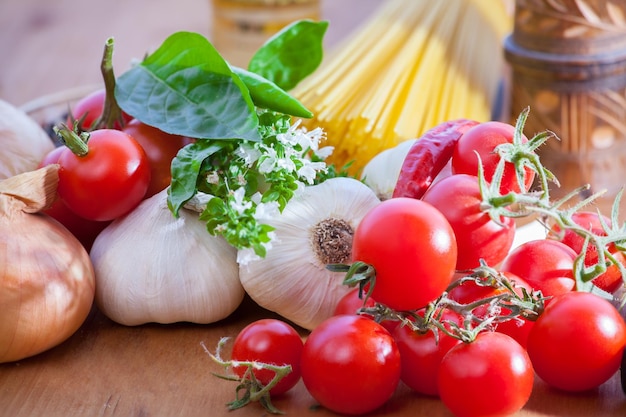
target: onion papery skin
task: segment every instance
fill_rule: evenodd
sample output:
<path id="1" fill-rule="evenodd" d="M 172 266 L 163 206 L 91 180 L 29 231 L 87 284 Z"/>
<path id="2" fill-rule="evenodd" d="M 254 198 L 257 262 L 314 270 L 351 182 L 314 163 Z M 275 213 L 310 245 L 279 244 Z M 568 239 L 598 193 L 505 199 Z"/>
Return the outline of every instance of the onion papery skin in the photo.
<path id="1" fill-rule="evenodd" d="M 168 324 L 179 322 L 206 324 L 216 322 L 230 315 L 241 303 L 245 293 L 239 280 L 236 249 L 220 237 L 209 235 L 204 222 L 199 220 L 197 212 L 181 209 L 177 219 L 167 207 L 167 189 L 145 200 L 128 215 L 115 220 L 100 233 L 94 242 L 90 254 L 96 273 L 96 304 L 105 315 L 117 323 L 130 326 L 152 323 Z"/>
<path id="2" fill-rule="evenodd" d="M 85 321 L 92 308 L 95 290 L 94 271 L 88 254 L 78 240 L 63 226 L 55 220 L 45 214 L 28 214 L 17 211 L 4 213 L 4 217 L 0 217 L 0 363 L 18 361 L 46 351 L 62 343 L 75 333 Z"/>
<path id="3" fill-rule="evenodd" d="M 316 255 L 311 242 L 313 230 L 317 224 L 329 218 L 344 220 L 354 231 L 366 212 L 381 202 L 374 192 L 360 181 L 352 178 L 339 177 L 326 180 L 320 184 L 306 187 L 302 194 L 291 199 L 281 214 L 266 222 L 275 228 L 276 239 L 264 258 L 240 265 L 240 279 L 248 295 L 261 307 L 274 312 L 301 327 L 310 330 L 332 315 L 337 303 L 351 289 L 342 283 L 346 273 L 334 272 L 327 269 L 327 264 Z M 343 263 L 350 263 L 349 258 Z"/>

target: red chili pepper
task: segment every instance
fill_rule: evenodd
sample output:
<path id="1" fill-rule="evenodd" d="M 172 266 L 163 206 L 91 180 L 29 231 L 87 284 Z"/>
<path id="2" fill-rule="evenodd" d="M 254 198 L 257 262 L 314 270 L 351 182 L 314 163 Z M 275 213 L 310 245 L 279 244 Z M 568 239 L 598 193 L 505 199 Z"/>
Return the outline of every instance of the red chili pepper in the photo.
<path id="1" fill-rule="evenodd" d="M 460 137 L 471 127 L 478 124 L 479 122 L 467 119 L 457 119 L 441 123 L 424 133 L 411 147 L 404 160 L 393 194 L 393 198 L 400 197 L 421 198 L 436 177 L 452 157 L 454 148 Z"/>

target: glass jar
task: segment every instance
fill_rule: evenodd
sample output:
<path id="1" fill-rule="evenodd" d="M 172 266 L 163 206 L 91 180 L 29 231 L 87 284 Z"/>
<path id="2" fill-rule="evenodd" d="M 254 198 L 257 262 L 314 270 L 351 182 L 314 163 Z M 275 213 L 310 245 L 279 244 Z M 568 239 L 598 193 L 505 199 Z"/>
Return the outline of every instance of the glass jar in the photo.
<path id="1" fill-rule="evenodd" d="M 539 151 L 543 164 L 556 175 L 562 185 L 550 193 L 555 197 L 560 197 L 582 185 L 591 184 L 591 193 L 606 189 L 604 202 L 608 205 L 626 182 L 626 39 L 626 1 L 586 0 L 584 8 L 578 0 L 517 0 L 516 4 L 513 33 L 504 41 L 505 56 L 511 68 L 511 119 L 513 123 L 523 109 L 530 106 L 530 112 L 524 132 L 529 137 L 542 131 L 552 130 L 560 140 L 550 139 Z"/>
<path id="2" fill-rule="evenodd" d="M 213 9 L 212 42 L 221 55 L 231 64 L 245 68 L 250 58 L 267 39 L 289 24 L 297 20 L 305 19 L 320 20 L 320 0 L 212 0 Z"/>

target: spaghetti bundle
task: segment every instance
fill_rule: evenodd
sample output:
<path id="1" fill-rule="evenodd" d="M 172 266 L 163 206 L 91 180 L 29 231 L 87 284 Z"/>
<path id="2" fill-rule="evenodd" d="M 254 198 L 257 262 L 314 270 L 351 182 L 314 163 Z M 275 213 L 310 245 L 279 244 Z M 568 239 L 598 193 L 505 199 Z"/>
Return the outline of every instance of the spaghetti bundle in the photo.
<path id="1" fill-rule="evenodd" d="M 340 167 L 351 161 L 353 174 L 359 170 L 376 154 L 405 140 L 417 137 L 437 123 L 457 118 L 467 118 L 483 121 L 489 120 L 503 73 L 502 41 L 512 26 L 512 19 L 503 2 L 496 0 L 386 0 L 372 17 L 332 50 L 316 73 L 306 79 L 291 92 L 316 115 L 304 123 L 311 127 L 321 126 L 327 133 L 328 145 L 336 147 L 329 161 Z"/>

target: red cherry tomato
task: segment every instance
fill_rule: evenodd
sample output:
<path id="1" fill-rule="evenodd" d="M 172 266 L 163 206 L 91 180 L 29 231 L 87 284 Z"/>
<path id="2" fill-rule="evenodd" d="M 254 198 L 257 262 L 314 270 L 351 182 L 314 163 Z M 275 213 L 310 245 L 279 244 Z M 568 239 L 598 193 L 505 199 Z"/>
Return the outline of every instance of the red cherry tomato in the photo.
<path id="1" fill-rule="evenodd" d="M 102 222 L 89 220 L 81 217 L 69 209 L 61 199 L 57 199 L 50 208 L 43 212 L 59 222 L 69 230 L 83 245 L 88 252 L 98 235 L 110 222 Z M 62 152 L 68 149 L 64 146 L 60 146 L 55 148 L 45 156 L 39 165 L 41 167 L 57 163 Z"/>
<path id="2" fill-rule="evenodd" d="M 626 340 L 626 324 L 616 308 L 608 301 L 594 294 L 574 291 L 557 296 L 549 303 L 529 334 L 527 349 L 537 375 L 549 385 L 565 391 L 584 391 L 597 387 L 613 376 L 619 369 Z"/>
<path id="3" fill-rule="evenodd" d="M 408 325 L 398 325 L 394 330 L 392 335 L 397 344 L 400 353 L 402 366 L 401 379 L 411 389 L 421 394 L 431 396 L 438 396 L 439 392 L 437 384 L 438 372 L 441 361 L 447 352 L 453 347 L 462 342 L 458 339 L 448 335 L 438 329 L 434 329 L 421 333 L 415 331 Z M 458 314 L 450 311 L 443 311 L 441 321 L 452 321 L 460 325 L 462 320 Z"/>
<path id="4" fill-rule="evenodd" d="M 477 176 L 479 160 L 476 153 L 480 156 L 484 171 L 485 179 L 490 183 L 501 157 L 494 151 L 497 146 L 504 143 L 513 143 L 515 127 L 507 123 L 496 121 L 489 121 L 478 124 L 466 131 L 456 144 L 452 158 L 452 174 L 466 174 Z M 534 172 L 529 168 L 524 168 L 524 178 L 523 191 L 518 182 L 513 164 L 506 162 L 500 188 L 501 193 L 528 191 L 534 179 Z M 523 135 L 522 142 L 527 142 L 527 138 Z"/>
<path id="5" fill-rule="evenodd" d="M 145 195 L 150 179 L 150 168 L 144 149 L 131 137 L 122 131 L 110 129 L 102 129 L 91 132 L 88 142 L 88 153 L 83 156 L 78 156 L 68 149 L 61 154 L 58 162 L 60 166 L 58 190 L 59 195 L 70 209 L 86 219 L 98 221 L 109 221 L 128 213 L 138 205 Z"/>
<path id="6" fill-rule="evenodd" d="M 523 279 L 534 289 L 541 292 L 545 296 L 553 296 L 572 291 L 575 287 L 575 282 L 573 274 L 573 268 L 576 255 L 575 251 L 563 243 L 548 239 L 538 239 L 526 242 L 511 251 L 500 266 L 500 270 L 510 272 Z"/>
<path id="7" fill-rule="evenodd" d="M 333 315 L 352 314 L 357 314 L 361 308 L 366 307 L 366 308 L 373 307 L 377 304 L 374 299 L 370 297 L 365 300 L 358 296 L 360 291 L 358 287 L 352 289 L 345 294 L 339 301 L 336 306 Z"/>
<path id="8" fill-rule="evenodd" d="M 463 304 L 467 304 L 501 294 L 507 291 L 506 289 L 480 285 L 475 281 L 469 280 L 454 288 L 448 293 L 449 298 Z M 494 330 L 508 335 L 517 341 L 521 346 L 525 348 L 527 344 L 528 335 L 534 324 L 534 321 L 525 319 L 523 316 L 497 323 Z M 517 294 L 522 298 L 524 289 L 530 294 L 534 289 L 524 280 L 510 272 L 505 271 L 501 273 L 512 283 Z M 480 318 L 486 318 L 489 313 L 486 306 L 480 306 L 473 310 L 473 314 Z M 512 312 L 508 309 L 502 306 L 499 315 L 504 316 Z"/>
<path id="9" fill-rule="evenodd" d="M 457 417 L 482 417 L 511 415 L 522 409 L 529 399 L 533 388 L 534 374 L 530 359 L 525 349 L 509 336 L 496 332 L 481 332 L 473 342 L 460 344 L 454 347 L 446 354 L 441 362 L 438 375 L 439 396 L 447 408 Z"/>
<path id="10" fill-rule="evenodd" d="M 106 92 L 104 88 L 93 92 L 80 99 L 73 107 L 71 114 L 68 118 L 67 124 L 72 130 L 73 126 L 73 120 L 79 120 L 84 117 L 82 124 L 82 130 L 91 130 L 95 121 L 101 116 L 103 111 L 106 97 Z M 128 123 L 132 118 L 131 116 L 123 112 L 122 113 L 122 117 L 125 123 Z M 122 129 L 121 125 L 117 124 L 113 127 L 116 129 Z"/>
<path id="11" fill-rule="evenodd" d="M 356 228 L 353 239 L 352 260 L 364 262 L 373 266 L 376 272 L 375 284 L 371 295 L 376 301 L 396 310 L 415 310 L 420 309 L 441 295 L 451 281 L 454 274 L 457 260 L 457 245 L 452 228 L 441 212 L 428 203 L 417 199 L 401 197 L 383 201 L 367 213 Z"/>
<path id="12" fill-rule="evenodd" d="M 602 223 L 603 220 L 609 228 L 611 226 L 611 220 L 605 216 L 600 217 L 597 212 L 585 211 L 577 211 L 572 215 L 572 219 L 575 223 L 598 236 L 606 236 Z M 606 272 L 594 279 L 593 282 L 596 286 L 608 292 L 612 293 L 616 291 L 624 285 L 624 281 L 617 265 L 612 264 L 608 267 Z M 555 232 L 548 235 L 552 239 L 559 240 L 569 246 L 578 254 L 582 253 L 585 238 L 570 229 L 566 229 L 562 234 L 558 225 L 554 225 L 551 229 Z M 597 247 L 588 244 L 585 256 L 585 266 L 595 265 L 598 260 L 598 256 Z M 626 258 L 623 253 L 617 250 L 612 244 L 608 251 L 613 254 L 622 265 L 626 265 Z"/>
<path id="13" fill-rule="evenodd" d="M 512 246 L 515 235 L 516 226 L 513 218 L 505 217 L 500 218 L 502 225 L 492 220 L 488 213 L 481 209 L 482 199 L 479 186 L 478 177 L 465 174 L 454 174 L 435 183 L 425 192 L 422 200 L 434 206 L 446 217 L 454 232 L 458 248 L 456 270 L 467 270 L 479 267 L 481 259 L 491 266 L 498 265 L 507 255 Z"/>
<path id="14" fill-rule="evenodd" d="M 270 391 L 270 395 L 279 395 L 286 392 L 295 386 L 301 377 L 300 365 L 303 346 L 303 342 L 299 334 L 292 326 L 285 322 L 277 319 L 260 319 L 248 325 L 238 333 L 234 341 L 231 357 L 232 360 L 243 361 L 253 361 L 280 366 L 291 365 L 292 371 L 281 379 Z M 264 387 L 271 382 L 275 375 L 273 371 L 266 369 L 253 369 L 256 378 Z M 241 378 L 245 372 L 246 366 L 233 367 L 233 371 Z"/>
<path id="15" fill-rule="evenodd" d="M 151 196 L 161 191 L 169 186 L 171 182 L 171 162 L 181 148 L 193 141 L 190 138 L 169 134 L 159 129 L 143 123 L 133 118 L 122 130 L 134 138 L 143 148 L 149 160 L 151 169 L 151 177 L 150 184 L 146 193 L 146 198 Z"/>
<path id="16" fill-rule="evenodd" d="M 350 290 L 340 299 L 335 308 L 333 315 L 352 314 L 360 314 L 371 319 L 375 319 L 375 317 L 371 315 L 358 312 L 362 308 L 372 308 L 376 306 L 376 302 L 372 297 L 368 297 L 365 301 L 359 296 L 360 290 L 358 287 Z M 400 323 L 398 320 L 388 319 L 384 319 L 379 323 L 390 332 Z"/>
<path id="17" fill-rule="evenodd" d="M 396 344 L 387 330 L 373 320 L 357 315 L 341 315 L 330 317 L 312 331 L 305 342 L 301 362 L 302 379 L 308 391 L 319 404 L 328 409 L 337 413 L 358 415 L 373 411 L 383 405 L 393 395 L 400 380 L 401 365 L 399 352 Z"/>

